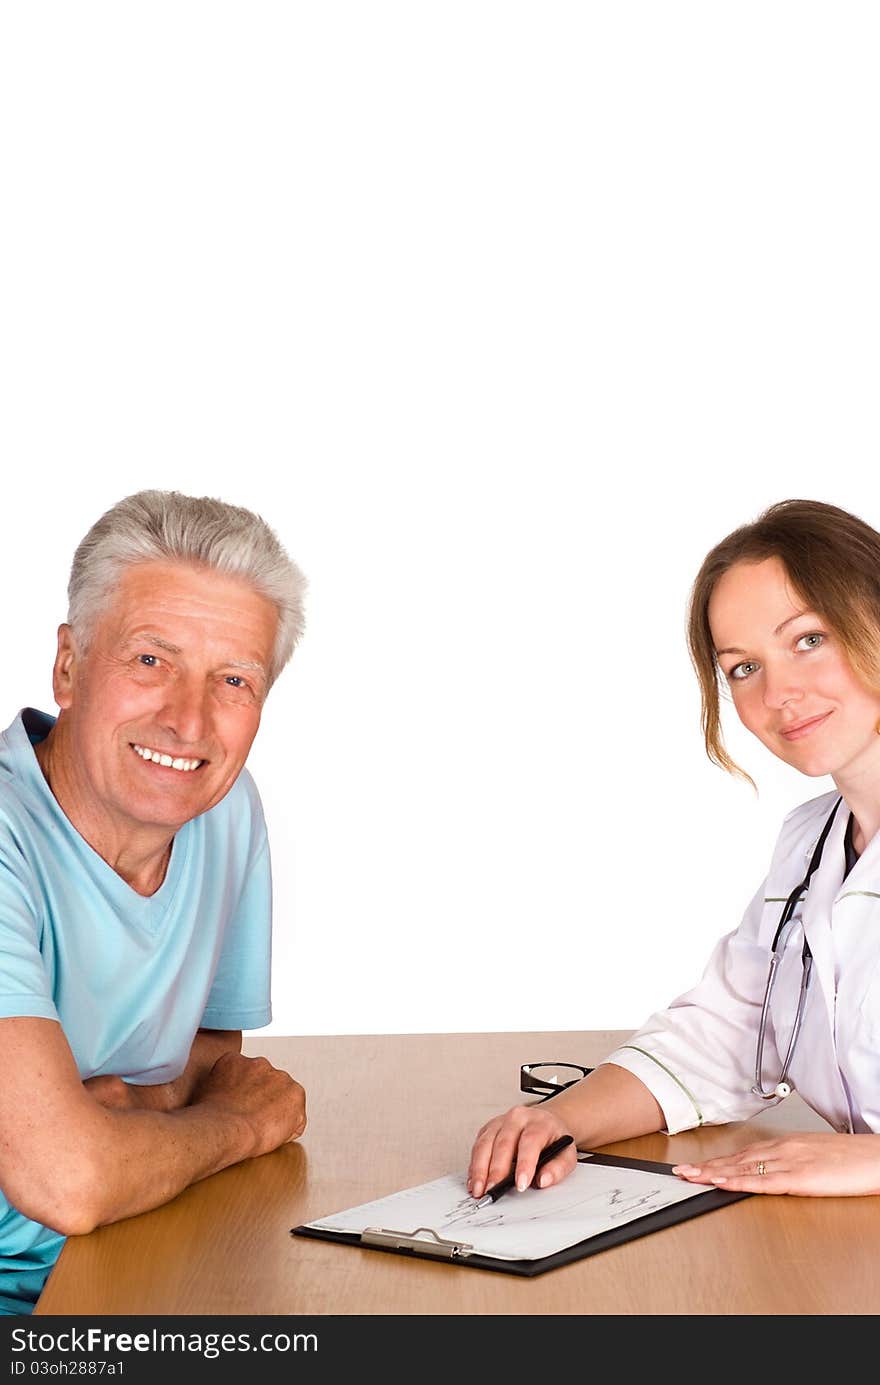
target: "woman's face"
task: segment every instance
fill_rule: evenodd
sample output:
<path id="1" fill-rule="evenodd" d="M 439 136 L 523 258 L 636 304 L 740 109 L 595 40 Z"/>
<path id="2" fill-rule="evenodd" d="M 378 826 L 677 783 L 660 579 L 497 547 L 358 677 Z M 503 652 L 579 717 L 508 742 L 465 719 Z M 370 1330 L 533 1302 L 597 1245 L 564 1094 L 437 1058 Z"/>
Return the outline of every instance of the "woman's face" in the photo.
<path id="1" fill-rule="evenodd" d="M 740 720 L 773 754 L 807 775 L 850 779 L 865 771 L 880 772 L 880 697 L 857 680 L 833 632 L 815 612 L 809 610 L 793 588 L 781 560 L 772 558 L 759 562 L 734 564 L 717 582 L 707 611 L 718 662 L 730 686 L 734 705 Z"/>

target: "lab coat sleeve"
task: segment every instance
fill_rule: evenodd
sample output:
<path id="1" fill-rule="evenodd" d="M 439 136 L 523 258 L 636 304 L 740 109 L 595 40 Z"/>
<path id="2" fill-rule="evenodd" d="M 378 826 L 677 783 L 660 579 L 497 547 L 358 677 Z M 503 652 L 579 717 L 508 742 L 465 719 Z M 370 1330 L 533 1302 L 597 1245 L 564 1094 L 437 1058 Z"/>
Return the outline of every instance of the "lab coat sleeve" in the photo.
<path id="1" fill-rule="evenodd" d="M 765 898 L 766 881 L 751 901 L 739 929 L 718 941 L 699 983 L 653 1016 L 623 1045 L 605 1059 L 634 1073 L 649 1089 L 662 1107 L 669 1135 L 695 1126 L 743 1120 L 776 1103 L 752 1095 L 756 1044 L 768 970 L 767 930 L 774 926 L 779 903 Z M 778 1052 L 771 1024 L 765 1036 L 763 1071 L 767 1074 L 780 1071 Z"/>

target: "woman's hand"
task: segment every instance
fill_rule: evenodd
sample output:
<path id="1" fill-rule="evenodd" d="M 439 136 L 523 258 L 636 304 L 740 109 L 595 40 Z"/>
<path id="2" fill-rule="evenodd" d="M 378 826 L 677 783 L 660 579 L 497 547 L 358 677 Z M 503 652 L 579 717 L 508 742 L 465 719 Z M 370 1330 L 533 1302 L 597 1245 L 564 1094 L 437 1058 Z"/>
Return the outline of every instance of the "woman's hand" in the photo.
<path id="1" fill-rule="evenodd" d="M 689 1182 L 714 1184 L 728 1190 L 755 1193 L 825 1196 L 871 1195 L 880 1193 L 880 1138 L 872 1134 L 840 1134 L 829 1132 L 805 1132 L 750 1144 L 734 1153 L 709 1159 L 698 1165 L 682 1164 L 674 1166 L 674 1172 Z"/>
<path id="2" fill-rule="evenodd" d="M 468 1191 L 475 1198 L 481 1197 L 487 1189 L 505 1177 L 514 1167 L 517 1188 L 522 1191 L 531 1184 L 535 1175 L 537 1159 L 542 1150 L 556 1139 L 572 1133 L 553 1109 L 552 1102 L 528 1106 L 515 1106 L 502 1115 L 494 1117 L 480 1129 L 472 1149 L 467 1180 Z M 542 1167 L 537 1182 L 538 1187 L 546 1187 L 559 1182 L 576 1166 L 576 1146 L 572 1143 Z"/>

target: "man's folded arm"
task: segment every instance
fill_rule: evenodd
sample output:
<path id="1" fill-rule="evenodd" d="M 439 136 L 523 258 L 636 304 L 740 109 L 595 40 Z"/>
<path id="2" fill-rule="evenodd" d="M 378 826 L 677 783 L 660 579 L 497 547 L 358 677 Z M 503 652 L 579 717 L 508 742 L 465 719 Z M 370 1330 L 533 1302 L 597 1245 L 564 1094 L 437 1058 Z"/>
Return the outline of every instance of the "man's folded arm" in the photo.
<path id="1" fill-rule="evenodd" d="M 305 1096 L 300 1084 L 262 1058 L 248 1059 L 216 1037 L 194 1043 L 186 1072 L 192 1078 L 187 1103 L 174 1110 L 117 1109 L 103 1105 L 82 1081 L 61 1026 L 54 1020 L 31 1018 L 0 1018 L 0 1041 L 6 1059 L 0 1077 L 0 1185 L 9 1201 L 25 1215 L 64 1234 L 79 1234 L 163 1204 L 192 1183 L 245 1158 L 265 1153 L 300 1135 L 305 1127 Z"/>
<path id="2" fill-rule="evenodd" d="M 226 1052 L 241 1053 L 242 1031 L 199 1029 L 195 1035 L 186 1068 L 175 1080 L 159 1084 L 135 1084 L 114 1076 L 100 1076 L 86 1079 L 83 1085 L 91 1096 L 110 1109 L 122 1110 L 143 1109 L 171 1112 L 189 1104 L 197 1084 L 210 1070 L 218 1059 Z"/>

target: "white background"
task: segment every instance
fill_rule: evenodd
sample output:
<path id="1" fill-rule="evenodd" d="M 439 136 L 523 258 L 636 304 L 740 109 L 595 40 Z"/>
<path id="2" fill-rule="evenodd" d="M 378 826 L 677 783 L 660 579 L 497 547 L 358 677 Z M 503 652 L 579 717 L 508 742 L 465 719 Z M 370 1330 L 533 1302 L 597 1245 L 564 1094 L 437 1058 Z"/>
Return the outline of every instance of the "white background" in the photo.
<path id="1" fill-rule="evenodd" d="M 0 45 L 2 584 L 5 725 L 25 703 L 52 710 L 49 672 L 73 549 L 92 521 L 121 496 L 148 485 L 219 496 L 262 512 L 310 579 L 307 637 L 270 697 L 250 762 L 265 799 L 275 868 L 274 1033 L 629 1028 L 696 979 L 716 937 L 734 926 L 762 877 L 783 811 L 831 784 L 799 777 L 730 725 L 730 748 L 760 784 L 759 797 L 706 761 L 683 627 L 689 586 L 708 547 L 773 501 L 798 495 L 838 503 L 878 526 L 878 35 L 873 4 L 556 3 L 118 3 L 5 7 Z"/>

